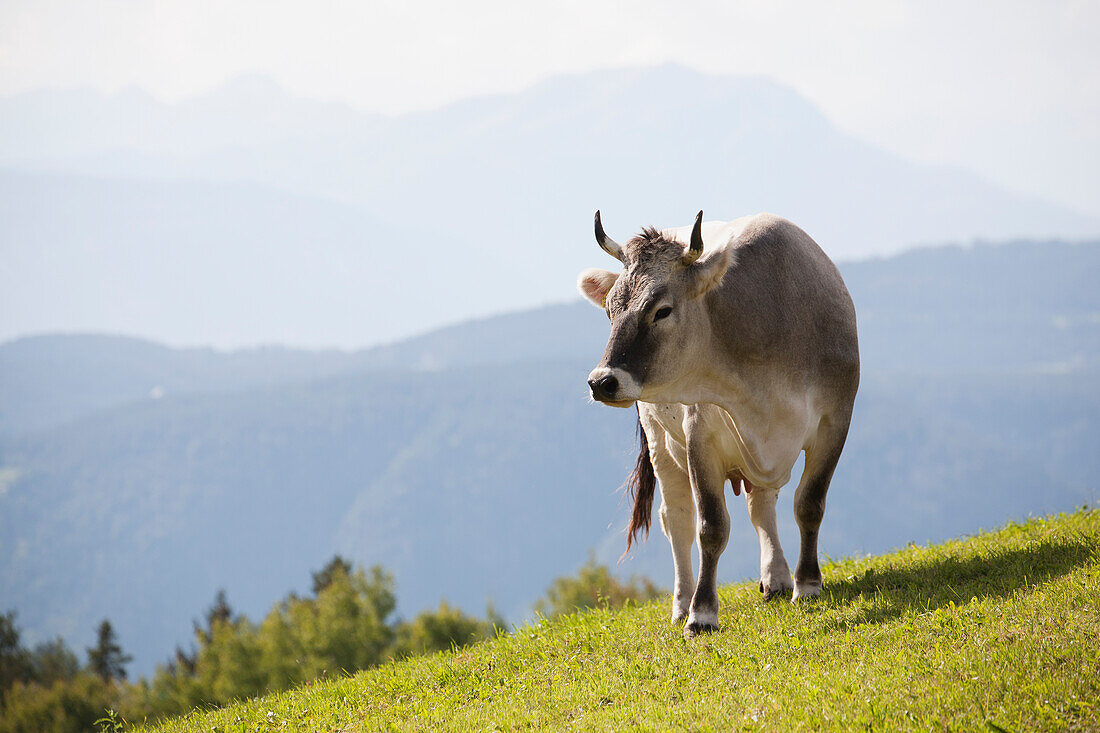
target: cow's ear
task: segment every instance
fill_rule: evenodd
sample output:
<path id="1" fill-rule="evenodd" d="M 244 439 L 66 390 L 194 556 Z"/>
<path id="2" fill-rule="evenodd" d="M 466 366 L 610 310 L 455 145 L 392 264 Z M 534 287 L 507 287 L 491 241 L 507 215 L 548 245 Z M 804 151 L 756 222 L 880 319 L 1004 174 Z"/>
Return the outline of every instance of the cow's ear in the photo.
<path id="1" fill-rule="evenodd" d="M 601 308 L 605 308 L 608 293 L 619 277 L 618 273 L 596 268 L 591 268 L 583 271 L 579 274 L 577 284 L 579 291 L 591 302 Z"/>
<path id="2" fill-rule="evenodd" d="M 690 288 L 693 298 L 702 296 L 720 283 L 729 267 L 731 256 L 729 248 L 723 247 L 690 265 L 688 271 L 691 282 Z"/>

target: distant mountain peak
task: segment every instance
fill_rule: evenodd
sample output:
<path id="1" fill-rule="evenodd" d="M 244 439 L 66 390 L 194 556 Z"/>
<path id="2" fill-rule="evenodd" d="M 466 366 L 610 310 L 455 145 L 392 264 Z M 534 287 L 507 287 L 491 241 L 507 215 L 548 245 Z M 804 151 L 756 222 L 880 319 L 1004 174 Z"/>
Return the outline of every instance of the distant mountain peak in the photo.
<path id="1" fill-rule="evenodd" d="M 220 84 L 185 99 L 182 104 L 203 102 L 213 99 L 231 99 L 239 101 L 255 103 L 266 103 L 276 100 L 282 101 L 292 98 L 291 94 L 278 82 L 270 76 L 256 72 L 251 72 L 229 78 Z"/>

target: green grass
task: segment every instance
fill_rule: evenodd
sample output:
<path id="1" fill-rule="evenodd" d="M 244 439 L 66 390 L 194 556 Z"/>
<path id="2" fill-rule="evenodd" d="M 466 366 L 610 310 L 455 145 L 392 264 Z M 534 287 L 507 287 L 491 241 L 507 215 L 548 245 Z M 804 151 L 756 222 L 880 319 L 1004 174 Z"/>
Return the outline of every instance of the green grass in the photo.
<path id="1" fill-rule="evenodd" d="M 783 601 L 764 604 L 753 582 L 721 588 L 721 631 L 687 642 L 668 620 L 668 603 L 582 613 L 522 629 L 474 647 L 411 660 L 170 721 L 155 729 L 165 731 L 305 730 L 310 731 L 561 729 L 632 730 L 1100 730 L 1100 511 L 1082 510 L 931 547 L 912 546 L 887 556 L 829 564 L 822 598 L 799 606 Z"/>

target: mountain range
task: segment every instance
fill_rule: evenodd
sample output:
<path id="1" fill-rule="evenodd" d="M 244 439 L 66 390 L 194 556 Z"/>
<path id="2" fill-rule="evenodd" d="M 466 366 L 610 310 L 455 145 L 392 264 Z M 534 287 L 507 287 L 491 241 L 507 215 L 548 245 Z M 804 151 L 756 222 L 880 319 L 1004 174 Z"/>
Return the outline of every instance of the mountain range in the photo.
<path id="1" fill-rule="evenodd" d="M 184 102 L 167 105 L 135 89 L 108 95 L 79 90 L 34 92 L 0 99 L 0 241 L 7 267 L 0 273 L 0 339 L 49 331 L 106 331 L 139 335 L 177 345 L 252 346 L 260 344 L 353 348 L 381 344 L 464 320 L 570 300 L 575 273 L 594 261 L 590 218 L 601 207 L 610 235 L 622 239 L 646 224 L 686 224 L 700 207 L 715 220 L 768 209 L 798 222 L 837 260 L 892 254 L 915 244 L 1023 237 L 1086 237 L 1100 234 L 1100 219 L 1016 194 L 962 170 L 915 164 L 845 134 L 796 92 L 764 78 L 711 76 L 675 65 L 554 77 L 518 93 L 470 99 L 428 111 L 386 117 L 292 96 L 262 77 L 248 77 Z"/>

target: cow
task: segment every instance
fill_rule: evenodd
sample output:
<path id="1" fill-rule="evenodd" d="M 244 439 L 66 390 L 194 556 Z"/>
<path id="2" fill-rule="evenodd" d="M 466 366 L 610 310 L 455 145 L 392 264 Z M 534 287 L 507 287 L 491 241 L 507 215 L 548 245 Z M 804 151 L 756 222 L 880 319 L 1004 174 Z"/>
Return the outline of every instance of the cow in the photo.
<path id="1" fill-rule="evenodd" d="M 820 595 L 822 585 L 817 546 L 829 485 L 847 436 L 860 377 L 855 308 L 837 267 L 807 233 L 782 217 L 763 213 L 726 222 L 702 220 L 701 210 L 691 226 L 660 230 L 648 228 L 622 245 L 607 237 L 597 210 L 594 233 L 600 247 L 623 263 L 622 273 L 587 268 L 578 276 L 578 289 L 609 316 L 612 330 L 602 359 L 587 379 L 592 399 L 609 406 L 637 408 L 640 454 L 628 483 L 635 502 L 627 534 L 627 553 L 641 531 L 648 537 L 655 483 L 661 488 L 660 524 L 672 547 L 674 570 L 672 622 L 684 622 L 685 639 L 718 629 L 717 564 L 727 543 L 730 525 L 725 496 L 727 479 L 738 496 L 745 487 L 748 513 L 760 541 L 760 590 L 767 601 L 791 591 L 792 601 Z M 794 496 L 794 512 L 801 536 L 801 548 L 793 579 L 780 544 L 775 508 L 778 494 L 802 451 L 806 464 Z M 694 580 L 691 551 L 696 535 L 699 543 L 699 576 Z"/>

